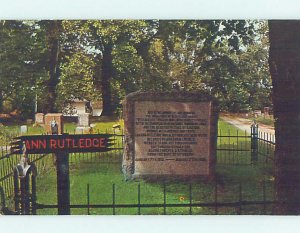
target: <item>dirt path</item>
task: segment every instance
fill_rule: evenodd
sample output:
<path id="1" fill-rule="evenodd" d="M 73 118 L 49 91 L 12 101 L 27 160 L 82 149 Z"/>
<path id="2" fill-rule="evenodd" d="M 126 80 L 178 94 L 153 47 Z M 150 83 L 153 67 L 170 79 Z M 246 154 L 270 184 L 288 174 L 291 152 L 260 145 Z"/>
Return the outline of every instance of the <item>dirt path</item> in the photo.
<path id="1" fill-rule="evenodd" d="M 231 116 L 220 116 L 221 119 L 227 122 L 244 131 L 245 131 L 250 134 L 251 132 L 251 125 L 254 122 L 248 119 Z M 261 124 L 257 124 L 259 125 L 259 132 L 266 133 L 271 135 L 275 135 L 275 131 L 274 127 L 266 125 Z M 275 142 L 275 137 L 271 136 L 273 142 Z"/>

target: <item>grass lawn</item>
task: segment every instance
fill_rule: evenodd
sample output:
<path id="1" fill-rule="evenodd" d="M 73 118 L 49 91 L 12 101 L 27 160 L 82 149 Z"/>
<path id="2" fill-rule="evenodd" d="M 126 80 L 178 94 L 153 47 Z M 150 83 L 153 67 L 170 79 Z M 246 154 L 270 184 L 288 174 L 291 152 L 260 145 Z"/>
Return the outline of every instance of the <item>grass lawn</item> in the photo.
<path id="1" fill-rule="evenodd" d="M 20 135 L 20 125 L 16 124 L 9 124 L 5 125 L 5 123 L 0 130 L 0 146 L 10 145 L 9 144 L 12 138 Z M 98 122 L 94 123 L 93 132 L 94 133 L 112 133 L 114 132 L 112 126 L 115 124 L 120 124 L 122 129 L 124 124 L 123 121 L 117 120 L 113 120 L 115 121 L 106 121 Z M 31 124 L 27 124 L 28 130 L 26 134 L 22 134 L 25 135 L 33 135 L 44 134 L 46 133 L 43 127 L 39 126 L 35 126 Z M 77 125 L 76 123 L 65 123 L 64 126 L 64 133 L 66 133 L 75 134 Z"/>
<path id="2" fill-rule="evenodd" d="M 273 126 L 274 128 L 274 121 L 273 117 L 271 118 L 266 118 L 262 116 L 258 116 L 260 117 L 255 118 L 256 122 L 259 123 L 266 125 Z"/>
<path id="3" fill-rule="evenodd" d="M 166 181 L 166 203 L 189 203 L 190 199 L 189 188 L 189 183 L 192 183 L 192 199 L 193 203 L 214 202 L 215 192 L 217 186 L 218 202 L 231 202 L 240 200 L 255 201 L 263 200 L 263 186 L 266 185 L 266 200 L 273 200 L 274 191 L 272 173 L 272 166 L 264 163 L 259 163 L 256 165 L 246 165 L 249 161 L 249 152 L 243 151 L 230 154 L 226 151 L 218 151 L 218 162 L 216 168 L 216 181 L 203 180 L 183 181 Z M 71 197 L 71 204 L 87 204 L 87 186 L 89 183 L 90 191 L 90 204 L 111 204 L 113 201 L 113 185 L 115 185 L 115 204 L 138 204 L 138 184 L 140 184 L 141 197 L 140 204 L 162 204 L 164 200 L 163 189 L 163 184 L 160 182 L 139 180 L 141 181 L 125 181 L 121 171 L 121 163 L 122 155 L 120 151 L 117 153 L 70 154 L 70 175 Z M 38 203 L 45 204 L 56 204 L 56 175 L 51 156 L 49 155 L 37 180 L 37 197 Z M 245 148 L 249 146 L 249 139 L 242 140 L 238 141 L 233 138 L 218 138 L 218 148 Z M 220 120 L 219 125 L 222 135 L 241 135 L 245 133 Z M 242 214 L 260 214 L 264 212 L 262 206 L 253 205 L 242 208 Z M 169 207 L 166 214 L 189 214 L 189 207 Z M 192 207 L 193 214 L 215 214 L 215 209 L 206 207 Z M 163 214 L 163 208 L 141 208 L 141 214 Z M 138 214 L 137 208 L 116 208 L 115 214 Z M 234 207 L 220 207 L 217 214 L 237 214 L 238 209 Z M 102 133 L 106 132 L 106 128 L 110 128 L 117 122 L 105 122 L 96 125 L 97 129 Z M 90 214 L 101 214 L 112 215 L 113 209 L 90 209 Z M 57 209 L 46 209 L 44 210 L 38 210 L 38 214 L 57 214 Z M 87 214 L 87 209 L 72 209 L 71 214 Z M 225 163 L 235 156 L 238 163 Z M 271 207 L 267 207 L 266 213 L 271 213 Z M 241 195 L 239 194 L 240 184 L 242 189 Z M 68 129 L 72 130 L 72 125 L 68 125 Z"/>

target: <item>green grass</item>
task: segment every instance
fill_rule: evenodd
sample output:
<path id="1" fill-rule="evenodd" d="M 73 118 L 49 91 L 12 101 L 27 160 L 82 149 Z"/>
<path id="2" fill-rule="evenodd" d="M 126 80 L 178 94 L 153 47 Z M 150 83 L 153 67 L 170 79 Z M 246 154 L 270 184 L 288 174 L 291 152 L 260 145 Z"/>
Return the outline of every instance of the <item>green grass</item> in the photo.
<path id="1" fill-rule="evenodd" d="M 235 127 L 229 123 L 225 122 L 226 121 L 219 120 L 218 123 L 218 128 L 219 134 L 217 135 L 249 135 L 246 132 L 246 131 L 241 130 Z"/>
<path id="2" fill-rule="evenodd" d="M 100 153 L 70 154 L 70 170 L 71 204 L 87 204 L 87 185 L 90 184 L 90 204 L 112 204 L 112 186 L 115 185 L 115 204 L 137 204 L 138 198 L 138 184 L 140 184 L 141 190 L 141 204 L 163 204 L 163 186 L 161 182 L 149 181 L 125 181 L 121 171 L 121 166 L 122 154 L 112 152 Z M 216 168 L 216 180 L 218 192 L 218 202 L 227 202 L 238 201 L 240 197 L 238 192 L 240 182 L 242 185 L 242 200 L 262 200 L 262 188 L 265 179 L 267 191 L 267 199 L 272 200 L 274 195 L 272 169 L 271 164 L 265 164 L 263 160 L 259 161 L 258 165 L 244 165 L 251 163 L 249 151 L 230 152 L 226 151 L 218 151 L 217 157 L 218 161 Z M 38 203 L 45 204 L 56 204 L 56 172 L 52 155 L 49 155 L 42 159 L 36 162 L 38 168 L 37 189 L 37 197 Z M 166 203 L 189 203 L 189 182 L 170 180 L 166 182 Z M 214 181 L 200 180 L 192 180 L 192 199 L 193 203 L 214 202 L 215 190 L 216 186 Z M 218 148 L 237 148 L 244 149 L 250 147 L 249 137 L 237 140 L 234 136 L 233 138 L 218 138 Z M 242 135 L 247 136 L 244 132 L 223 121 L 219 121 L 219 135 Z M 123 129 L 123 122 L 113 121 L 95 123 L 95 131 L 101 133 L 112 132 L 112 126 L 117 123 L 120 123 Z M 262 206 L 248 206 L 243 208 L 243 214 L 258 214 L 262 213 Z M 166 214 L 188 214 L 190 208 L 176 207 L 169 207 Z M 214 208 L 196 207 L 192 207 L 193 214 L 215 214 Z M 141 214 L 163 214 L 163 208 L 156 208 L 141 208 Z M 137 208 L 116 208 L 116 214 L 137 214 Z M 218 209 L 218 214 L 237 214 L 237 208 L 222 207 Z M 91 209 L 90 214 L 112 214 L 112 209 Z M 56 209 L 45 209 L 43 210 L 38 210 L 38 214 L 54 215 L 58 213 Z M 65 132 L 73 132 L 77 124 L 70 123 L 65 123 Z M 87 214 L 87 209 L 72 209 L 72 214 Z M 29 127 L 29 134 L 38 133 L 41 128 Z M 117 147 L 121 147 L 121 137 L 117 137 Z M 31 159 L 36 159 L 39 155 L 30 155 Z M 271 213 L 271 209 L 267 209 L 268 213 Z"/>
<path id="3" fill-rule="evenodd" d="M 77 154 L 71 154 L 70 173 L 71 199 L 71 204 L 87 204 L 87 186 L 89 183 L 90 189 L 90 204 L 112 204 L 112 192 L 113 183 L 115 186 L 115 204 L 137 204 L 138 200 L 138 184 L 140 184 L 141 190 L 141 204 L 163 204 L 163 186 L 161 182 L 149 181 L 142 180 L 138 181 L 125 181 L 121 171 L 121 154 L 117 155 L 106 153 L 103 154 L 97 153 L 81 155 Z M 240 182 L 242 185 L 242 200 L 262 200 L 263 196 L 262 191 L 264 181 L 267 189 L 267 200 L 272 200 L 274 195 L 271 165 L 261 163 L 258 165 L 243 165 L 249 162 L 249 152 L 239 152 L 231 154 L 227 152 L 218 152 L 218 158 L 229 158 L 233 156 L 246 159 L 241 165 L 228 164 L 219 162 L 216 167 L 216 178 L 219 202 L 229 202 L 238 201 L 240 197 L 238 192 Z M 46 174 L 40 174 L 37 181 L 37 191 L 38 203 L 49 204 L 56 204 L 56 175 L 54 166 L 51 165 L 46 168 Z M 189 182 L 170 180 L 166 182 L 166 199 L 167 203 L 189 203 Z M 192 185 L 192 201 L 195 203 L 214 202 L 215 188 L 215 182 L 199 179 L 191 181 Z M 249 139 L 242 139 L 237 146 L 234 139 L 224 138 L 218 141 L 218 146 L 225 148 L 233 147 L 237 148 L 242 147 L 249 146 Z M 223 135 L 245 134 L 225 122 L 219 121 L 219 128 Z M 258 214 L 262 213 L 262 206 L 248 206 L 243 208 L 243 214 Z M 192 207 L 193 214 L 215 214 L 214 208 L 196 207 Z M 167 214 L 189 214 L 189 208 L 177 207 L 171 207 L 167 209 Z M 141 214 L 147 215 L 156 214 L 163 214 L 163 208 L 156 208 L 141 208 Z M 137 214 L 137 208 L 116 208 L 116 214 L 127 215 L 132 215 Z M 218 209 L 218 214 L 237 214 L 237 208 L 222 207 Z M 112 215 L 112 209 L 90 209 L 90 214 Z M 106 128 L 111 128 L 115 122 L 106 122 L 95 125 L 100 132 L 106 132 Z M 44 210 L 38 210 L 38 214 L 57 214 L 57 209 L 46 209 Z M 87 214 L 87 209 L 72 209 L 71 214 Z M 51 156 L 47 160 L 51 163 Z M 270 207 L 267 212 L 271 213 Z M 71 124 L 68 128 L 72 129 Z"/>
<path id="4" fill-rule="evenodd" d="M 90 204 L 111 204 L 113 200 L 112 197 L 112 187 L 115 183 L 115 204 L 137 204 L 138 198 L 138 185 L 140 182 L 141 190 L 141 204 L 163 204 L 163 185 L 159 183 L 140 180 L 141 181 L 125 181 L 121 173 L 119 164 L 106 163 L 94 163 L 82 162 L 79 164 L 71 165 L 70 174 L 71 198 L 71 204 L 87 204 L 87 184 L 90 184 Z M 242 185 L 243 195 L 243 200 L 262 200 L 263 196 L 262 191 L 263 175 L 260 167 L 217 166 L 218 201 L 223 202 L 234 202 L 239 200 L 239 181 Z M 46 204 L 56 204 L 56 180 L 54 169 L 38 179 L 38 202 Z M 167 203 L 189 203 L 189 187 L 188 182 L 169 181 L 166 185 Z M 192 183 L 192 192 L 193 202 L 214 202 L 214 191 L 215 187 L 214 182 L 195 180 Z M 167 214 L 189 214 L 189 208 L 172 207 L 167 209 Z M 193 214 L 214 214 L 214 208 L 209 208 L 193 207 Z M 141 214 L 163 214 L 163 208 L 141 208 Z M 121 208 L 116 210 L 116 214 L 137 214 L 137 208 Z M 266 185 L 269 191 L 267 193 L 267 200 L 273 200 L 272 180 L 266 179 Z M 112 209 L 91 209 L 90 214 L 103 214 L 108 215 L 112 214 Z M 219 208 L 219 214 L 237 214 L 237 208 Z M 248 207 L 248 214 L 259 214 L 262 209 L 252 205 L 252 208 Z M 46 209 L 44 210 L 39 210 L 37 214 L 56 214 L 56 209 Z M 87 214 L 87 209 L 72 209 L 72 214 Z"/>
<path id="5" fill-rule="evenodd" d="M 261 116 L 254 119 L 257 121 L 255 122 L 260 123 L 266 125 L 273 126 L 274 128 L 274 119 L 272 118 L 265 118 Z"/>
<path id="6" fill-rule="evenodd" d="M 12 123 L 14 124 L 9 124 L 5 125 L 0 128 L 0 146 L 4 146 L 9 144 L 13 137 L 19 136 L 20 134 L 20 124 Z M 112 126 L 116 124 L 120 124 L 122 130 L 124 125 L 123 121 L 121 121 L 116 119 L 112 121 L 102 120 L 104 121 L 94 123 L 94 125 L 92 133 L 113 133 L 114 131 L 112 127 Z M 43 127 L 30 124 L 27 124 L 28 129 L 27 133 L 23 134 L 24 135 L 35 135 L 44 134 L 46 133 L 44 128 Z M 77 124 L 75 123 L 64 123 L 64 133 L 67 133 L 74 134 L 76 130 Z M 117 134 L 122 132 L 115 131 Z"/>
<path id="7" fill-rule="evenodd" d="M 223 121 L 219 121 L 218 127 L 219 127 L 217 146 L 217 148 L 222 150 L 217 151 L 217 157 L 218 163 L 227 164 L 233 164 L 231 163 L 240 164 L 251 164 L 251 154 L 250 156 L 251 142 L 249 136 L 250 136 L 247 132 L 236 128 L 228 123 Z M 233 150 L 240 150 L 238 151 L 231 151 Z M 227 136 L 233 136 L 231 137 L 225 137 Z"/>

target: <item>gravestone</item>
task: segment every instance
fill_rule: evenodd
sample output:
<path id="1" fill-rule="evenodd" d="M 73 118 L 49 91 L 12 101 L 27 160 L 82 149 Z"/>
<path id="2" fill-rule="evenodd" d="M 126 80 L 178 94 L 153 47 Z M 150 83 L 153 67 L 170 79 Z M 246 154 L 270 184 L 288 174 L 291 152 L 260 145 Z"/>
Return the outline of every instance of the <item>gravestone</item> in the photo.
<path id="1" fill-rule="evenodd" d="M 161 93 L 149 92 L 138 92 L 127 95 L 123 106 L 125 138 L 125 145 L 123 158 L 122 169 L 126 179 L 146 177 L 208 176 L 212 176 L 214 172 L 217 132 L 217 122 L 218 114 L 213 99 L 208 95 L 196 93 L 182 92 L 165 92 Z"/>
<path id="2" fill-rule="evenodd" d="M 78 134 L 88 134 L 93 132 L 91 127 L 85 127 L 77 126 L 75 130 L 75 133 Z"/>
<path id="3" fill-rule="evenodd" d="M 89 114 L 87 113 L 81 113 L 83 114 L 78 114 L 78 124 L 76 125 L 83 127 L 89 126 Z"/>
<path id="4" fill-rule="evenodd" d="M 91 127 L 89 125 L 89 113 L 81 113 L 83 114 L 78 114 L 78 120 L 76 129 L 76 133 L 89 133 L 91 129 Z"/>
<path id="5" fill-rule="evenodd" d="M 262 115 L 262 114 L 261 110 L 254 110 L 254 116 L 257 117 Z"/>
<path id="6" fill-rule="evenodd" d="M 92 101 L 91 103 L 92 111 L 92 115 L 95 116 L 101 116 L 101 115 L 103 108 L 103 102 L 101 101 Z"/>
<path id="7" fill-rule="evenodd" d="M 31 119 L 26 119 L 26 124 L 30 125 L 31 124 L 33 123 L 33 120 Z"/>
<path id="8" fill-rule="evenodd" d="M 27 125 L 21 125 L 20 128 L 20 133 L 23 134 L 27 133 L 28 129 Z"/>
<path id="9" fill-rule="evenodd" d="M 268 107 L 264 107 L 264 114 L 265 116 L 269 116 L 270 115 L 269 111 L 270 113 L 270 108 Z"/>
<path id="10" fill-rule="evenodd" d="M 36 113 L 35 116 L 35 123 L 39 125 L 44 125 L 45 123 L 45 118 L 44 120 L 45 117 L 43 113 Z"/>
<path id="11" fill-rule="evenodd" d="M 52 131 L 51 126 L 53 123 L 54 120 L 57 125 L 57 134 L 62 134 L 63 132 L 63 114 L 61 113 L 49 113 L 45 115 L 45 129 L 47 134 L 52 134 Z"/>

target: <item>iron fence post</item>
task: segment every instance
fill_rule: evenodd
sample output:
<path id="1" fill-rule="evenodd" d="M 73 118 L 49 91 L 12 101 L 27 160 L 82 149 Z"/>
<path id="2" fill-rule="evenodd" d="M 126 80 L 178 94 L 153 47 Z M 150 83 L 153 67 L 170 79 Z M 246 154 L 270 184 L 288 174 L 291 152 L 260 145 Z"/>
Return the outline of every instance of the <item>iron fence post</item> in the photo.
<path id="1" fill-rule="evenodd" d="M 189 215 L 192 215 L 192 185 L 193 184 L 189 183 Z"/>
<path id="2" fill-rule="evenodd" d="M 113 184 L 112 187 L 112 201 L 113 211 L 113 215 L 117 214 L 115 212 L 115 197 L 116 199 L 115 194 L 115 184 Z"/>
<path id="3" fill-rule="evenodd" d="M 14 207 L 16 212 L 19 213 L 20 213 L 20 203 L 19 186 L 19 177 L 17 168 L 14 168 Z"/>
<path id="4" fill-rule="evenodd" d="M 264 176 L 263 183 L 263 214 L 266 214 L 266 181 Z"/>
<path id="5" fill-rule="evenodd" d="M 258 125 L 254 120 L 254 122 L 251 126 L 251 163 L 254 164 L 258 161 Z"/>
<path id="6" fill-rule="evenodd" d="M 37 211 L 36 204 L 37 197 L 36 194 L 36 181 L 37 169 L 34 163 L 31 163 L 32 168 L 31 181 L 31 200 L 32 210 L 32 214 L 35 215 L 37 214 L 36 209 Z"/>
<path id="7" fill-rule="evenodd" d="M 3 188 L 0 186 L 0 193 L 1 203 L 0 201 L 1 205 L 1 209 L 2 208 L 6 207 L 5 200 L 5 196 Z"/>
<path id="8" fill-rule="evenodd" d="M 26 214 L 25 208 L 26 206 L 26 190 L 25 177 L 21 177 L 19 178 L 20 180 L 20 187 L 21 203 L 21 214 L 24 214 L 22 215 Z"/>
<path id="9" fill-rule="evenodd" d="M 215 207 L 214 205 L 215 209 L 215 213 L 217 216 L 218 212 L 218 192 L 217 181 L 215 181 L 214 184 L 215 185 L 214 190 L 214 201 Z"/>
<path id="10" fill-rule="evenodd" d="M 90 187 L 88 183 L 87 186 L 87 203 L 88 211 L 88 215 L 90 215 Z"/>
<path id="11" fill-rule="evenodd" d="M 70 190 L 69 169 L 69 153 L 64 151 L 62 152 L 56 153 L 56 158 L 57 178 L 57 192 L 58 210 L 58 214 L 61 215 L 70 215 Z"/>
<path id="12" fill-rule="evenodd" d="M 238 215 L 241 215 L 242 213 L 242 185 L 240 181 L 239 186 L 239 204 L 238 208 L 239 206 L 238 211 Z"/>
<path id="13" fill-rule="evenodd" d="M 163 205 L 164 209 L 164 215 L 166 215 L 166 206 L 167 208 L 166 203 L 166 184 L 164 181 L 163 186 L 163 193 L 164 201 Z"/>
<path id="14" fill-rule="evenodd" d="M 140 182 L 138 185 L 138 215 L 141 215 L 141 207 L 140 204 L 141 206 L 141 202 L 140 187 Z"/>
<path id="15" fill-rule="evenodd" d="M 30 177 L 29 173 L 26 173 L 25 177 L 23 179 L 24 185 L 25 203 L 24 208 L 25 206 L 24 211 L 24 213 L 27 215 L 31 214 L 30 213 L 30 182 L 29 177 L 30 179 L 29 175 Z"/>

